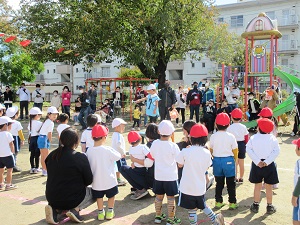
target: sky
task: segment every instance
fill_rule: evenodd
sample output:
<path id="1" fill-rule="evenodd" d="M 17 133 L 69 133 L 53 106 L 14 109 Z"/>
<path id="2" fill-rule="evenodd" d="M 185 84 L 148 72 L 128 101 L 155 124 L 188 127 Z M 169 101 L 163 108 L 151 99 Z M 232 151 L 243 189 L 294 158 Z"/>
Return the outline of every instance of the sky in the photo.
<path id="1" fill-rule="evenodd" d="M 15 9 L 18 9 L 19 8 L 19 4 L 20 0 L 7 0 L 7 1 L 9 4 L 10 5 Z M 216 4 L 219 5 L 224 4 L 235 3 L 238 1 L 236 0 L 216 0 Z"/>

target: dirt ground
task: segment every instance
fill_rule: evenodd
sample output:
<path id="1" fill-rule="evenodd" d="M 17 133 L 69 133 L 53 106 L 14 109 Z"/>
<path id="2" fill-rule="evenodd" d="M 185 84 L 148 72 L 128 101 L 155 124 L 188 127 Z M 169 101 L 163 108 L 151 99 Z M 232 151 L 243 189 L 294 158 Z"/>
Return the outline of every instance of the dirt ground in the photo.
<path id="1" fill-rule="evenodd" d="M 232 211 L 226 206 L 216 212 L 221 212 L 224 216 L 227 224 L 242 225 L 246 224 L 255 225 L 292 224 L 292 207 L 290 202 L 293 188 L 293 183 L 294 167 L 297 157 L 294 151 L 294 146 L 290 143 L 294 138 L 290 137 L 291 127 L 281 128 L 284 133 L 282 138 L 278 137 L 281 149 L 280 155 L 276 161 L 280 180 L 279 189 L 274 190 L 273 203 L 277 208 L 277 212 L 272 215 L 266 215 L 266 202 L 265 193 L 261 192 L 262 199 L 259 213 L 255 214 L 250 212 L 249 207 L 252 202 L 253 190 L 253 186 L 247 179 L 249 175 L 250 163 L 249 156 L 245 161 L 246 166 L 245 171 L 245 179 L 244 184 L 237 186 L 237 196 L 239 207 L 237 210 Z M 47 203 L 44 195 L 46 179 L 39 174 L 35 175 L 29 174 L 30 167 L 28 146 L 26 142 L 18 156 L 18 166 L 22 168 L 22 173 L 13 173 L 13 182 L 18 185 L 18 189 L 9 191 L 0 191 L 0 224 L 7 225 L 37 225 L 46 224 L 45 219 L 44 207 Z M 85 220 L 84 223 L 92 225 L 97 224 L 108 224 L 141 225 L 154 224 L 154 195 L 151 190 L 149 195 L 139 201 L 134 201 L 130 199 L 130 186 L 119 187 L 119 193 L 116 197 L 115 210 L 116 216 L 113 220 L 101 222 L 97 220 L 97 207 L 95 203 L 82 212 Z M 206 193 L 207 203 L 210 207 L 214 208 L 214 193 L 215 189 L 214 186 Z M 181 218 L 184 224 L 188 224 L 187 213 L 185 209 L 178 207 L 176 212 L 177 217 Z M 211 224 L 204 214 L 200 212 L 198 214 L 198 224 Z M 175 135 L 175 140 L 178 141 L 182 138 L 182 132 L 181 128 L 177 128 Z M 54 138 L 51 148 L 52 150 L 56 148 L 58 143 L 57 138 Z M 59 224 L 74 224 L 65 217 Z M 227 197 L 227 192 L 225 187 L 224 192 L 224 200 L 226 203 Z M 164 200 L 163 211 L 167 211 L 166 204 L 166 200 Z M 28 121 L 23 121 L 23 127 L 27 127 Z M 110 136 L 107 143 L 110 144 Z M 54 135 L 58 136 L 55 130 Z"/>

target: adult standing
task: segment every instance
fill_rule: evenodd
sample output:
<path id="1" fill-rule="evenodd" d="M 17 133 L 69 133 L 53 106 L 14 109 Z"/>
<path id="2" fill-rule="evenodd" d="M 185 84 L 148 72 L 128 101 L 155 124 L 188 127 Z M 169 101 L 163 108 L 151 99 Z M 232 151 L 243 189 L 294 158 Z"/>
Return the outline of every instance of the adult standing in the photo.
<path id="1" fill-rule="evenodd" d="M 37 90 L 33 91 L 32 96 L 33 101 L 34 99 L 34 107 L 37 107 L 42 111 L 43 102 L 45 97 L 45 92 L 42 90 L 41 89 L 40 84 L 36 84 L 36 89 Z"/>
<path id="2" fill-rule="evenodd" d="M 6 108 L 6 109 L 10 107 L 12 107 L 13 99 L 13 93 L 10 88 L 10 86 L 6 86 L 6 89 L 4 93 L 3 92 L 4 98 L 4 104 Z"/>
<path id="3" fill-rule="evenodd" d="M 160 90 L 158 94 L 159 98 L 160 98 L 159 105 L 159 112 L 161 121 L 166 119 L 169 120 L 170 120 L 170 113 L 169 113 L 175 105 L 176 101 L 176 96 L 175 92 L 170 86 L 170 82 L 171 81 L 167 80 L 165 82 L 165 87 Z"/>
<path id="4" fill-rule="evenodd" d="M 237 108 L 237 100 L 239 99 L 240 95 L 240 91 L 237 83 L 233 83 L 233 80 L 229 78 L 227 84 L 224 89 L 224 94 L 227 100 L 228 104 L 228 105 L 230 112 L 234 109 Z"/>
<path id="5" fill-rule="evenodd" d="M 179 85 L 178 90 L 176 94 L 176 100 L 177 100 L 175 105 L 176 109 L 177 110 L 180 115 L 181 113 L 182 120 L 182 124 L 184 124 L 185 120 L 185 116 L 186 100 L 186 95 L 183 90 L 183 88 L 184 87 L 180 86 Z M 178 128 L 179 125 L 179 118 L 176 118 L 176 122 Z"/>
<path id="6" fill-rule="evenodd" d="M 193 82 L 193 89 L 188 92 L 187 96 L 187 100 L 186 104 L 189 105 L 190 109 L 190 120 L 194 120 L 193 119 L 195 113 L 196 118 L 196 122 L 199 123 L 200 119 L 199 115 L 200 111 L 200 105 L 202 101 L 202 95 L 201 91 L 198 90 L 198 82 L 194 81 L 196 82 Z"/>
<path id="7" fill-rule="evenodd" d="M 212 99 L 215 103 L 215 94 L 213 89 L 211 88 L 210 87 L 210 82 L 207 81 L 205 84 L 205 88 L 202 92 L 202 106 L 204 110 L 204 106 L 205 107 L 207 102 Z"/>
<path id="8" fill-rule="evenodd" d="M 95 84 L 92 84 L 88 92 L 90 103 L 90 107 L 93 113 L 96 111 L 96 104 L 97 92 Z"/>
<path id="9" fill-rule="evenodd" d="M 20 103 L 20 119 L 23 120 L 24 118 L 24 108 L 25 110 L 25 118 L 28 119 L 28 107 L 30 100 L 30 92 L 27 88 L 26 90 L 25 82 L 24 84 L 23 82 L 19 88 L 16 93 L 19 97 Z"/>
<path id="10" fill-rule="evenodd" d="M 90 106 L 88 93 L 85 91 L 83 86 L 79 86 L 79 89 L 81 94 L 79 96 L 81 104 L 81 108 L 80 112 L 78 116 L 78 119 L 82 127 L 81 131 L 87 128 L 87 124 L 86 122 L 88 114 L 89 116 L 90 110 Z"/>
<path id="11" fill-rule="evenodd" d="M 70 107 L 72 94 L 68 86 L 64 86 L 63 91 L 61 96 L 62 98 L 62 112 L 67 114 L 70 117 L 68 118 L 72 118 L 70 116 Z"/>
<path id="12" fill-rule="evenodd" d="M 46 185 L 46 198 L 49 204 L 45 206 L 46 220 L 49 224 L 58 224 L 57 215 L 64 210 L 68 210 L 66 214 L 72 221 L 78 222 L 82 222 L 83 218 L 79 215 L 79 211 L 89 206 L 95 202 L 92 196 L 92 192 L 91 187 L 87 187 L 93 182 L 93 175 L 86 155 L 75 151 L 79 143 L 79 137 L 76 131 L 71 128 L 67 128 L 61 133 L 60 138 L 61 146 L 57 149 L 51 152 L 45 160 L 48 174 Z"/>
<path id="13" fill-rule="evenodd" d="M 136 101 L 143 98 L 147 96 L 148 93 L 144 90 L 143 91 L 143 87 L 142 84 L 138 84 L 138 87 L 136 91 L 134 101 Z M 142 114 L 144 117 L 144 126 L 146 126 L 147 122 L 147 117 L 146 112 L 145 101 L 144 101 L 137 103 L 140 107 L 142 110 Z"/>
<path id="14" fill-rule="evenodd" d="M 120 115 L 121 114 L 122 102 L 123 98 L 123 94 L 121 93 L 120 88 L 121 87 L 117 86 L 114 93 L 113 94 L 113 100 L 114 106 L 113 104 L 114 117 L 116 117 Z"/>

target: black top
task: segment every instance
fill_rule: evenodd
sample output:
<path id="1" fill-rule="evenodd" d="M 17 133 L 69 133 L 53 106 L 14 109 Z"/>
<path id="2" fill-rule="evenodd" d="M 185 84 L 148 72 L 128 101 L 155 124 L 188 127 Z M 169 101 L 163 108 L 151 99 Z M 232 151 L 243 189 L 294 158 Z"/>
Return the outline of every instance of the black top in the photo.
<path id="1" fill-rule="evenodd" d="M 170 88 L 163 88 L 159 91 L 158 95 L 161 100 L 159 102 L 159 107 L 165 107 L 169 108 L 176 103 L 176 95 L 173 89 L 169 87 Z"/>
<path id="2" fill-rule="evenodd" d="M 79 96 L 81 104 L 82 109 L 83 108 L 86 108 L 90 105 L 89 101 L 89 97 L 87 93 L 88 92 L 84 92 L 79 95 Z"/>
<path id="3" fill-rule="evenodd" d="M 11 90 L 7 92 L 5 92 L 7 91 L 3 92 L 4 97 L 4 101 L 13 101 L 13 93 Z"/>
<path id="4" fill-rule="evenodd" d="M 93 177 L 91 169 L 87 158 L 85 154 L 80 153 L 70 149 L 63 148 L 61 152 L 61 157 L 57 160 L 52 158 L 54 153 L 58 150 L 51 152 L 45 160 L 48 174 L 46 188 L 46 198 L 49 203 L 53 208 L 63 210 L 69 210 L 74 208 L 78 206 L 83 200 L 85 196 L 86 192 L 86 187 L 92 183 Z"/>

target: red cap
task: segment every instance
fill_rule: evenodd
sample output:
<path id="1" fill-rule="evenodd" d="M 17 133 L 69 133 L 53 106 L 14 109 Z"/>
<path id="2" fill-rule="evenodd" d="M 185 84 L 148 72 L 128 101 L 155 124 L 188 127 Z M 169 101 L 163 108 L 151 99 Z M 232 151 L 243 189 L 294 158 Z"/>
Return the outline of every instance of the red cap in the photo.
<path id="1" fill-rule="evenodd" d="M 296 145 L 299 149 L 300 145 L 300 137 L 299 139 L 295 140 L 292 141 L 292 144 Z"/>
<path id="2" fill-rule="evenodd" d="M 128 142 L 131 143 L 137 142 L 137 141 L 141 139 L 141 137 L 139 133 L 135 131 L 130 131 L 128 134 Z"/>
<path id="3" fill-rule="evenodd" d="M 268 108 L 270 107 L 266 107 L 262 109 L 261 108 L 260 114 L 259 112 L 258 116 L 265 117 L 272 117 L 273 116 L 273 112 L 272 109 Z"/>
<path id="4" fill-rule="evenodd" d="M 226 126 L 230 124 L 230 119 L 227 113 L 221 113 L 217 115 L 216 119 L 216 123 L 217 125 Z"/>
<path id="5" fill-rule="evenodd" d="M 239 108 L 235 108 L 231 113 L 231 117 L 237 119 L 241 119 L 243 117 L 243 113 L 241 109 Z"/>
<path id="6" fill-rule="evenodd" d="M 92 136 L 93 138 L 97 138 L 107 136 L 108 132 L 109 132 L 108 128 L 102 125 L 95 125 L 92 129 Z"/>
<path id="7" fill-rule="evenodd" d="M 208 131 L 206 127 L 204 125 L 200 124 L 196 124 L 193 126 L 192 127 L 190 131 L 190 137 L 192 137 L 196 138 L 208 136 Z"/>
<path id="8" fill-rule="evenodd" d="M 273 128 L 274 130 L 274 125 L 273 121 L 269 120 L 271 119 L 265 118 L 261 118 L 263 119 L 258 119 L 257 121 L 259 129 L 263 132 L 265 133 L 269 133 L 272 132 Z"/>

